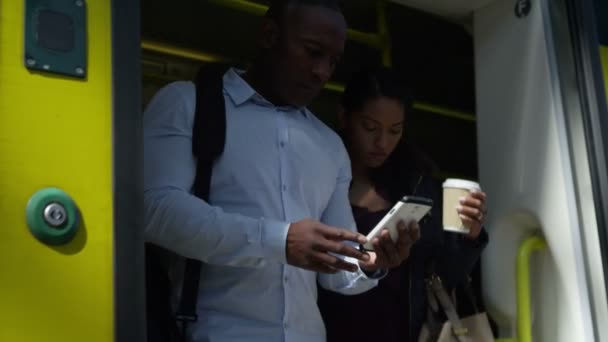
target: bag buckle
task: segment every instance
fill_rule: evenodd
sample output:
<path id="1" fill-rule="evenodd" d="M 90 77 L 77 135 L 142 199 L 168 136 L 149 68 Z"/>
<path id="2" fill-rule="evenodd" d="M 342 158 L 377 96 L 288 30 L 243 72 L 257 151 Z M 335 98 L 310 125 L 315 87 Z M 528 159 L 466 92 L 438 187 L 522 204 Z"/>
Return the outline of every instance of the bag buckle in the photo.
<path id="1" fill-rule="evenodd" d="M 182 314 L 178 313 L 175 315 L 175 319 L 178 321 L 183 322 L 196 322 L 198 318 L 198 315 L 196 314 Z"/>
<path id="2" fill-rule="evenodd" d="M 452 329 L 454 334 L 457 336 L 463 336 L 468 334 L 468 329 L 465 327 L 461 327 L 459 328 L 454 328 Z"/>

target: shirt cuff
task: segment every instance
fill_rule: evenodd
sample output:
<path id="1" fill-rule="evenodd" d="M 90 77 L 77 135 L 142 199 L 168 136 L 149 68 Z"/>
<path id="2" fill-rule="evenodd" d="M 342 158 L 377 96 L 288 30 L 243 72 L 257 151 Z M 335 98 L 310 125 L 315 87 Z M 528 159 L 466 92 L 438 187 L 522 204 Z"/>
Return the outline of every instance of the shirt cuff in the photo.
<path id="1" fill-rule="evenodd" d="M 369 272 L 364 270 L 361 268 L 360 268 L 362 272 L 367 278 L 376 280 L 384 278 L 388 273 L 388 270 L 386 269 L 379 269 L 373 272 Z"/>
<path id="2" fill-rule="evenodd" d="M 275 260 L 283 264 L 287 264 L 286 255 L 286 240 L 290 224 L 284 222 L 265 219 L 260 219 L 260 226 L 262 231 L 261 242 L 262 253 L 266 259 Z"/>

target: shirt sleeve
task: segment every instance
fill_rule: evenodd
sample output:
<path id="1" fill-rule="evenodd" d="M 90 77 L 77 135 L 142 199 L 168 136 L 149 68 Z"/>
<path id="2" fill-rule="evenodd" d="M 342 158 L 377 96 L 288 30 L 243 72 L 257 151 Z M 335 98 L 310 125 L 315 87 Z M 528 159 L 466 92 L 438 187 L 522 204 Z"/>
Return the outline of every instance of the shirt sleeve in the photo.
<path id="1" fill-rule="evenodd" d="M 221 208 L 212 206 L 203 200 L 191 194 L 196 171 L 196 161 L 192 153 L 192 130 L 194 121 L 195 91 L 194 83 L 188 82 L 175 82 L 160 90 L 151 101 L 143 115 L 144 136 L 144 239 L 186 257 L 196 259 L 212 264 L 247 267 L 262 267 L 268 259 L 286 264 L 285 245 L 289 223 L 261 218 L 254 218 L 232 213 L 226 213 Z"/>
<path id="2" fill-rule="evenodd" d="M 346 150 L 340 141 L 338 151 L 336 154 L 340 156 L 340 167 L 336 186 L 329 202 L 322 216 L 321 221 L 326 224 L 332 226 L 357 231 L 348 196 L 351 179 L 351 171 L 350 162 Z M 378 285 L 378 279 L 368 277 L 360 268 L 355 272 L 350 272 L 344 271 L 334 274 L 329 274 L 319 273 L 318 278 L 319 284 L 325 289 L 340 293 L 347 295 L 353 295 L 362 293 Z M 351 263 L 358 264 L 356 259 L 349 257 L 340 256 L 346 261 Z M 358 247 L 353 242 L 353 246 Z"/>

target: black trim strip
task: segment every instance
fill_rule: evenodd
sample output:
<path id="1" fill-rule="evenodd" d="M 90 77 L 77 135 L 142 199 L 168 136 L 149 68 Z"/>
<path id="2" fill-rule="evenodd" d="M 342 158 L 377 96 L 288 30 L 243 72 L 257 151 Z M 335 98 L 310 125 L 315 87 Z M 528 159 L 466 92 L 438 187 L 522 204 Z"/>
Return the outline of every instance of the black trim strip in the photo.
<path id="1" fill-rule="evenodd" d="M 594 9 L 596 16 L 596 24 L 598 29 L 597 31 L 600 44 L 603 45 L 608 46 L 608 1 L 604 0 L 595 0 L 595 9 Z"/>
<path id="2" fill-rule="evenodd" d="M 140 29 L 140 0 L 112 0 L 112 56 L 113 98 L 113 146 L 114 186 L 113 190 L 114 202 L 114 266 L 115 342 L 146 341 L 145 308 L 143 223 L 143 167 L 142 156 L 143 152 L 141 108 Z"/>

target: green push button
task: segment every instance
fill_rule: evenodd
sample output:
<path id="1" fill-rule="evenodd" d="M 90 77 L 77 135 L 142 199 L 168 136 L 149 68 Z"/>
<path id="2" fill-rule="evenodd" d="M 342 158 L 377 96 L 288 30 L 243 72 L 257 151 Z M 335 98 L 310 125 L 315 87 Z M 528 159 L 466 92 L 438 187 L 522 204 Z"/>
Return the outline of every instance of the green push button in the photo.
<path id="1" fill-rule="evenodd" d="M 75 203 L 68 194 L 57 188 L 46 188 L 39 191 L 32 196 L 28 202 L 26 209 L 26 217 L 27 223 L 32 234 L 41 241 L 49 245 L 60 245 L 68 243 L 75 235 L 78 229 L 80 222 L 80 213 Z"/>

